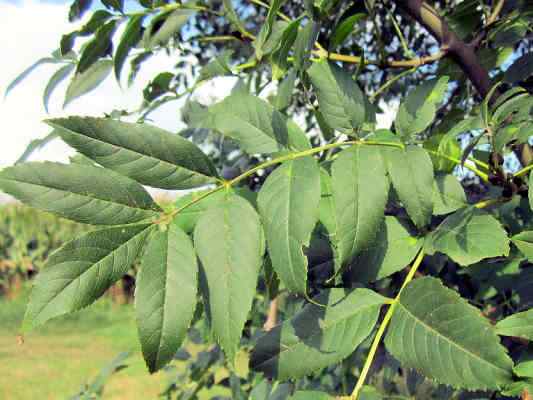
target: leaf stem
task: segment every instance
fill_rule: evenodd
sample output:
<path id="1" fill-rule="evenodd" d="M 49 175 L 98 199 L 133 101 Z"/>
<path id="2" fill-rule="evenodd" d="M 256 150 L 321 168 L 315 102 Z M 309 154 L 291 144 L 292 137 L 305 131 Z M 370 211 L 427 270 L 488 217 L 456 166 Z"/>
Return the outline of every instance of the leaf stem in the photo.
<path id="1" fill-rule="evenodd" d="M 514 174 L 515 177 L 518 177 L 526 175 L 532 168 L 533 170 L 533 164 L 531 164 L 523 168 Z"/>
<path id="2" fill-rule="evenodd" d="M 406 277 L 398 293 L 390 305 L 376 334 L 372 343 L 364 365 L 355 387 L 349 399 L 353 400 L 357 400 L 361 390 L 365 382 L 372 363 L 387 327 L 393 315 L 399 300 L 400 295 L 406 286 L 414 277 L 416 272 L 421 264 L 424 257 L 423 249 L 421 249 L 414 261 L 411 268 Z"/>
<path id="3" fill-rule="evenodd" d="M 463 166 L 476 174 L 483 180 L 486 182 L 489 182 L 488 174 L 478 169 L 474 166 L 465 163 Z M 438 157 L 446 159 L 455 163 L 460 166 L 461 160 L 454 157 L 449 156 L 430 149 L 425 149 L 430 153 Z M 467 160 L 469 160 L 476 164 L 486 166 L 486 164 L 474 159 L 470 158 Z"/>
<path id="4" fill-rule="evenodd" d="M 261 170 L 273 165 L 311 155 L 337 147 L 355 145 L 377 145 L 404 148 L 404 144 L 396 142 L 353 140 L 354 141 L 349 141 L 333 143 L 297 152 L 290 153 L 264 162 L 246 171 L 240 175 L 230 180 L 224 181 L 218 186 L 211 190 L 207 191 L 195 199 L 188 203 L 157 220 L 155 223 L 167 221 L 182 211 L 214 193 L 218 192 L 224 188 L 227 189 L 246 178 Z"/>

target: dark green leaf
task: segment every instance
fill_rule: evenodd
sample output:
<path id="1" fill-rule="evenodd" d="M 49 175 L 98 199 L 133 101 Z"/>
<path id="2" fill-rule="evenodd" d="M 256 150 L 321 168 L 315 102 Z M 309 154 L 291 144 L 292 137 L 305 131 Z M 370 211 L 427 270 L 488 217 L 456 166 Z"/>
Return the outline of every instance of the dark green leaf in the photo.
<path id="1" fill-rule="evenodd" d="M 238 348 L 241 335 L 255 292 L 264 251 L 264 236 L 259 217 L 251 205 L 244 199 L 228 192 L 220 205 L 209 209 L 202 215 L 195 228 L 194 235 L 195 248 L 202 264 L 202 271 L 205 277 L 205 302 L 209 312 L 213 334 L 224 351 L 229 362 L 233 363 Z"/>
<path id="2" fill-rule="evenodd" d="M 447 255 L 460 265 L 467 266 L 475 263 L 485 258 L 503 256 L 509 256 L 509 240 L 505 231 L 498 220 L 484 211 L 473 207 L 467 207 L 452 214 L 445 219 L 436 229 L 431 235 L 427 242 L 426 251 L 429 255 L 438 252 L 443 253 Z"/>
<path id="3" fill-rule="evenodd" d="M 123 11 L 124 4 L 124 0 L 102 0 L 102 4 L 107 7 L 116 11 L 121 12 Z"/>
<path id="4" fill-rule="evenodd" d="M 120 83 L 120 76 L 127 57 L 132 48 L 134 48 L 139 42 L 142 36 L 142 32 L 141 30 L 144 17 L 143 15 L 136 15 L 130 19 L 120 39 L 114 58 L 114 70 L 117 81 Z"/>
<path id="5" fill-rule="evenodd" d="M 165 230 L 156 231 L 150 238 L 141 262 L 141 268 L 136 280 L 135 305 L 140 340 L 144 357 L 151 373 L 155 372 L 171 361 L 181 345 L 193 316 L 196 303 L 198 266 L 192 242 L 188 236 L 175 223 L 171 223 Z"/>
<path id="6" fill-rule="evenodd" d="M 276 327 L 260 337 L 252 353 L 250 364 L 253 370 L 262 372 L 268 377 L 278 380 L 297 379 L 315 372 L 330 365 L 337 363 L 352 353 L 355 349 L 372 331 L 377 320 L 380 308 L 384 302 L 384 298 L 376 293 L 366 289 L 358 289 L 348 292 L 344 289 L 338 289 L 334 288 L 323 292 L 313 300 L 320 305 L 308 304 L 291 319 Z"/>
<path id="7" fill-rule="evenodd" d="M 3 169 L 0 173 L 0 188 L 26 204 L 79 222 L 97 225 L 116 225 L 137 222 L 157 216 L 158 207 L 144 188 L 134 181 L 115 172 L 96 167 L 74 164 L 68 165 L 49 162 L 30 162 Z"/>
<path id="8" fill-rule="evenodd" d="M 135 124 L 108 119 L 85 117 L 71 117 L 67 119 L 57 119 L 46 121 L 58 131 L 64 141 L 86 156 L 105 167 L 114 170 L 143 184 L 166 189 L 186 189 L 200 186 L 213 181 L 213 177 L 218 176 L 215 168 L 207 156 L 191 142 L 177 135 L 148 124 Z"/>
<path id="9" fill-rule="evenodd" d="M 148 235 L 152 228 L 148 223 L 126 226 L 118 226 L 91 232 L 68 243 L 51 255 L 46 264 L 35 280 L 24 319 L 23 330 L 27 331 L 43 323 L 52 318 L 81 309 L 91 304 L 128 271 L 141 251 Z"/>
<path id="10" fill-rule="evenodd" d="M 329 126 L 343 134 L 351 135 L 355 134 L 357 130 L 365 121 L 365 101 L 362 93 L 357 84 L 352 78 L 349 73 L 336 65 L 326 60 L 314 63 L 309 69 L 308 73 L 312 83 L 317 93 L 320 110 Z"/>
<path id="11" fill-rule="evenodd" d="M 437 106 L 442 100 L 447 89 L 449 77 L 443 76 L 438 79 L 433 79 L 425 82 L 411 91 L 401 104 L 395 120 L 395 127 L 399 135 L 405 139 L 409 139 L 425 130 L 433 121 L 436 115 L 437 110 Z"/>
<path id="12" fill-rule="evenodd" d="M 477 309 L 471 306 L 455 292 L 443 286 L 439 279 L 424 277 L 412 281 L 402 292 L 386 336 L 385 344 L 392 355 L 400 361 L 404 367 L 415 369 L 427 377 L 444 384 L 471 390 L 480 389 L 499 389 L 511 381 L 513 363 L 506 353 L 489 321 L 483 317 Z"/>
<path id="13" fill-rule="evenodd" d="M 264 46 L 271 34 L 277 13 L 283 1 L 284 0 L 271 0 L 269 8 L 267 15 L 266 20 L 262 27 L 254 42 L 255 52 L 257 59 L 260 60 L 264 54 Z"/>
<path id="14" fill-rule="evenodd" d="M 271 55 L 272 71 L 272 80 L 280 80 L 285 74 L 289 67 L 289 62 L 288 60 L 289 52 L 293 45 L 298 34 L 298 30 L 300 23 L 300 18 L 291 22 L 285 29 L 280 39 L 279 46 L 275 52 Z"/>
<path id="15" fill-rule="evenodd" d="M 146 29 L 143 39 L 144 45 L 147 49 L 152 49 L 157 46 L 165 46 L 170 39 L 178 33 L 181 29 L 196 12 L 195 10 L 187 9 L 176 9 L 176 10 L 160 14 L 151 21 L 150 27 Z"/>
<path id="16" fill-rule="evenodd" d="M 303 28 L 299 30 L 294 46 L 294 66 L 296 70 L 300 72 L 305 70 L 309 67 L 311 62 L 310 59 L 311 52 L 320 30 L 320 24 L 315 21 L 309 21 Z"/>
<path id="17" fill-rule="evenodd" d="M 269 175 L 258 195 L 258 205 L 265 229 L 270 257 L 274 268 L 284 285 L 291 291 L 306 294 L 307 270 L 307 260 L 304 253 L 304 248 L 308 246 L 311 238 L 311 234 L 318 220 L 318 210 L 320 198 L 320 172 L 317 162 L 310 156 L 286 162 Z"/>
<path id="18" fill-rule="evenodd" d="M 70 7 L 69 12 L 68 18 L 69 22 L 73 22 L 81 18 L 86 11 L 90 8 L 92 4 L 92 0 L 74 0 Z"/>
<path id="19" fill-rule="evenodd" d="M 295 85 L 296 77 L 297 76 L 296 71 L 292 70 L 286 76 L 279 84 L 277 94 L 273 102 L 274 107 L 278 110 L 283 110 L 290 106 L 293 93 Z"/>
<path id="20" fill-rule="evenodd" d="M 467 206 L 467 199 L 463 188 L 457 177 L 447 174 L 437 174 L 433 184 L 433 215 L 442 215 L 450 213 L 466 206 Z"/>
<path id="21" fill-rule="evenodd" d="M 349 16 L 336 26 L 334 31 L 330 38 L 330 43 L 329 48 L 332 50 L 343 43 L 346 39 L 354 30 L 357 23 L 366 18 L 366 14 L 360 13 Z"/>
<path id="22" fill-rule="evenodd" d="M 418 228 L 422 229 L 430 223 L 433 211 L 432 190 L 434 177 L 433 174 L 433 166 L 430 158 L 426 150 L 418 146 L 408 146 L 404 149 L 390 148 L 385 151 L 386 160 L 388 172 L 391 178 L 392 184 L 400 200 L 403 204 L 408 214 Z"/>
<path id="23" fill-rule="evenodd" d="M 89 67 L 108 53 L 112 45 L 112 37 L 116 29 L 117 21 L 113 20 L 100 27 L 93 38 L 84 48 L 81 54 L 80 59 L 77 65 L 76 74 L 81 74 L 89 69 Z"/>
<path id="24" fill-rule="evenodd" d="M 389 184 L 384 163 L 379 148 L 372 146 L 357 145 L 342 151 L 332 165 L 333 196 L 337 225 L 337 231 L 335 237 L 337 264 L 337 272 L 348 266 L 356 256 L 373 243 L 384 219 L 385 206 L 388 198 Z"/>

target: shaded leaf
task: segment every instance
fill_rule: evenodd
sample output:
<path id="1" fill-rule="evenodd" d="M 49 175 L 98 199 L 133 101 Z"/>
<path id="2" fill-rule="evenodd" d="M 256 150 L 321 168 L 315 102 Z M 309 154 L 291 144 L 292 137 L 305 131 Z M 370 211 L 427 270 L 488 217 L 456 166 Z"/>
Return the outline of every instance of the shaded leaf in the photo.
<path id="1" fill-rule="evenodd" d="M 171 361 L 181 345 L 186 334 L 193 316 L 196 304 L 198 266 L 192 242 L 187 235 L 175 223 L 171 223 L 164 231 L 160 230 L 155 232 L 150 238 L 141 262 L 141 269 L 137 276 L 135 295 L 135 305 L 139 335 L 144 358 L 150 371 L 155 372 Z"/>
<path id="2" fill-rule="evenodd" d="M 119 41 L 114 57 L 114 71 L 116 79 L 120 84 L 120 78 L 122 70 L 129 53 L 139 42 L 142 36 L 142 25 L 144 17 L 143 15 L 136 15 L 131 18 L 128 23 Z"/>
<path id="3" fill-rule="evenodd" d="M 320 305 L 308 304 L 291 319 L 277 326 L 259 338 L 253 350 L 250 363 L 251 367 L 256 371 L 262 372 L 268 377 L 278 380 L 297 379 L 315 372 L 330 365 L 337 363 L 352 353 L 355 349 L 372 331 L 377 320 L 380 308 L 384 302 L 384 298 L 368 289 L 356 289 L 347 293 L 345 289 L 334 288 L 324 291 L 313 300 Z"/>
<path id="4" fill-rule="evenodd" d="M 117 20 L 112 20 L 99 28 L 92 40 L 84 47 L 77 65 L 76 74 L 81 74 L 86 71 L 98 60 L 107 55 L 112 45 L 112 37 L 116 29 Z"/>
<path id="5" fill-rule="evenodd" d="M 209 209 L 202 215 L 195 228 L 194 235 L 195 248 L 202 264 L 202 271 L 205 276 L 205 301 L 209 310 L 210 320 L 214 336 L 224 351 L 229 362 L 233 363 L 238 348 L 241 335 L 255 292 L 265 246 L 263 233 L 259 217 L 251 205 L 244 199 L 228 192 L 220 205 Z"/>
<path id="6" fill-rule="evenodd" d="M 427 241 L 426 252 L 431 255 L 438 251 L 447 255 L 460 265 L 465 266 L 475 263 L 485 258 L 509 255 L 509 240 L 505 231 L 498 220 L 484 211 L 471 206 L 457 211 L 446 218 L 432 233 Z"/>
<path id="7" fill-rule="evenodd" d="M 442 215 L 450 213 L 466 206 L 467 206 L 467 199 L 463 188 L 457 177 L 447 174 L 437 174 L 433 183 L 433 215 Z"/>
<path id="8" fill-rule="evenodd" d="M 270 257 L 274 268 L 280 279 L 290 291 L 305 294 L 307 278 L 307 260 L 304 253 L 304 247 L 309 246 L 312 232 L 318 219 L 318 210 L 320 198 L 320 172 L 317 162 L 310 156 L 285 162 L 270 174 L 260 190 L 258 197 L 258 207 L 264 224 Z"/>
<path id="9" fill-rule="evenodd" d="M 479 310 L 471 306 L 455 292 L 443 286 L 439 279 L 425 277 L 414 280 L 407 285 L 401 294 L 391 321 L 385 341 L 387 349 L 407 368 L 414 368 L 430 379 L 458 388 L 473 389 L 499 389 L 511 381 L 513 363 L 506 353 L 489 321 L 482 316 Z"/>

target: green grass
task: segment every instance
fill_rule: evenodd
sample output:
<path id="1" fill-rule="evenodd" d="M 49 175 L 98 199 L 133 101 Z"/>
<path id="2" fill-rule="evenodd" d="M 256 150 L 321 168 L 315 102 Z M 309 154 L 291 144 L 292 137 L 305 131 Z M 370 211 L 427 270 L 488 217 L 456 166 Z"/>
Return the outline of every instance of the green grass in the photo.
<path id="1" fill-rule="evenodd" d="M 129 367 L 115 375 L 109 380 L 104 393 L 104 399 L 155 399 L 164 386 L 166 379 L 163 372 L 150 377 L 146 369 L 140 353 L 134 319 L 133 309 L 131 305 L 116 305 L 105 299 L 79 313 L 52 321 L 25 336 L 23 345 L 17 343 L 18 330 L 23 316 L 27 295 L 23 294 L 13 301 L 0 300 L 0 399 L 20 400 L 39 399 L 65 399 L 77 392 L 83 383 L 95 376 L 102 367 L 122 351 L 132 350 L 133 354 L 128 360 Z"/>

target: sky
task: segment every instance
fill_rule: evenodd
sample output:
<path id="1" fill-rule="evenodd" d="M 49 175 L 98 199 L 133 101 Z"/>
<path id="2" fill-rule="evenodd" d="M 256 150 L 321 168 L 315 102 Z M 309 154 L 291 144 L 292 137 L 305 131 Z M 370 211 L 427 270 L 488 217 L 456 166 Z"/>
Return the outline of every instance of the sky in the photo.
<path id="1" fill-rule="evenodd" d="M 67 82 L 63 82 L 55 91 L 50 102 L 50 114 L 46 114 L 42 102 L 42 94 L 48 80 L 58 67 L 53 65 L 45 65 L 38 68 L 4 99 L 3 94 L 11 81 L 23 70 L 40 58 L 48 56 L 57 47 L 62 34 L 76 29 L 79 24 L 69 24 L 67 20 L 69 1 L 53 0 L 46 1 L 28 0 L 0 0 L 0 52 L 4 61 L 0 64 L 0 116 L 2 123 L 0 127 L 1 140 L 0 151 L 0 168 L 12 165 L 23 152 L 32 139 L 44 137 L 51 129 L 41 121 L 47 118 L 74 115 L 84 115 L 99 116 L 114 109 L 132 109 L 139 105 L 142 99 L 142 88 L 160 71 L 171 70 L 176 61 L 176 55 L 172 59 L 163 53 L 145 62 L 133 87 L 122 91 L 112 75 L 97 89 L 71 103 L 66 109 L 62 109 L 64 94 Z M 174 132 L 182 128 L 179 116 L 179 105 L 174 102 L 163 106 L 151 115 L 154 124 Z M 34 154 L 30 160 L 67 161 L 73 151 L 57 139 Z M 220 79 L 202 87 L 198 97 L 211 98 L 229 92 L 232 83 L 231 79 Z M 387 125 L 392 117 L 393 112 L 389 112 L 382 124 Z"/>

